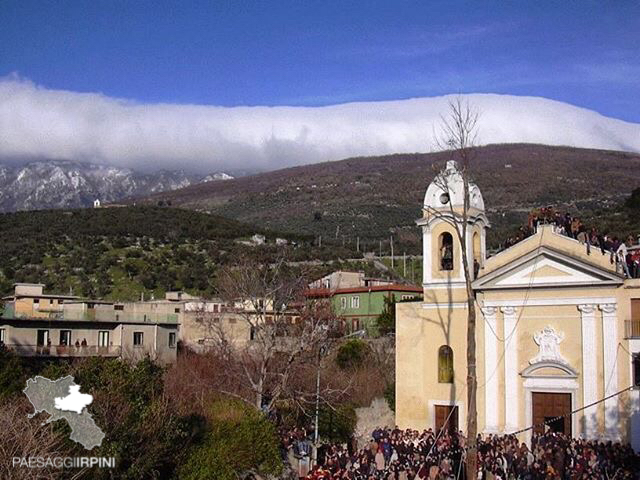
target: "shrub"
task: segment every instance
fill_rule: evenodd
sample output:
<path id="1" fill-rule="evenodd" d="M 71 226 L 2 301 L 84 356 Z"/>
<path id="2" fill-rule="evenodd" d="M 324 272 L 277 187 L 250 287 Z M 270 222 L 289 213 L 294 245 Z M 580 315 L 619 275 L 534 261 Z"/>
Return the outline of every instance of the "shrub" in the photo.
<path id="1" fill-rule="evenodd" d="M 186 462 L 180 470 L 180 478 L 187 480 L 205 478 L 221 480 L 235 480 L 244 473 L 252 471 L 261 475 L 279 475 L 283 469 L 279 454 L 279 444 L 275 428 L 263 414 L 240 400 L 222 398 L 214 400 L 207 413 L 209 427 L 202 443 L 192 450 Z"/>
<path id="2" fill-rule="evenodd" d="M 387 402 L 390 409 L 394 412 L 395 412 L 395 382 L 388 384 L 384 391 L 384 397 Z"/>
<path id="3" fill-rule="evenodd" d="M 336 408 L 324 407 L 319 411 L 319 434 L 322 438 L 333 442 L 337 441 L 343 443 L 348 442 L 351 438 L 357 422 L 357 418 L 355 410 L 352 405 L 347 404 L 340 405 Z"/>
<path id="4" fill-rule="evenodd" d="M 25 387 L 25 383 L 28 376 L 28 373 L 23 364 L 21 358 L 13 354 L 0 345 L 0 400 L 9 398 L 21 392 Z"/>
<path id="5" fill-rule="evenodd" d="M 337 365 L 342 369 L 350 369 L 362 366 L 367 356 L 368 350 L 368 346 L 364 341 L 357 339 L 350 339 L 339 347 L 336 360 Z"/>

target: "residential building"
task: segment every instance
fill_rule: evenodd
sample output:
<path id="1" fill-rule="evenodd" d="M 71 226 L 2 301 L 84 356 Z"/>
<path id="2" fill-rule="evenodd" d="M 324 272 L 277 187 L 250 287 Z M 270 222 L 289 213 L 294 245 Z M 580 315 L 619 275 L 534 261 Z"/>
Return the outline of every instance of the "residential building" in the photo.
<path id="1" fill-rule="evenodd" d="M 342 272 L 338 271 L 326 276 L 310 284 L 311 286 L 322 285 L 322 287 L 309 288 L 306 293 L 306 298 L 326 298 L 330 299 L 333 311 L 343 319 L 347 331 L 351 333 L 363 330 L 369 335 L 377 335 L 377 318 L 384 311 L 385 300 L 406 301 L 413 299 L 421 298 L 423 292 L 422 288 L 412 285 L 394 283 L 388 280 L 367 278 L 360 272 Z"/>
<path id="2" fill-rule="evenodd" d="M 218 298 L 206 299 L 196 297 L 184 298 L 184 314 L 181 321 L 180 339 L 186 347 L 198 352 L 205 351 L 209 348 L 223 341 L 236 348 L 243 348 L 249 345 L 255 339 L 256 327 L 263 322 L 268 324 L 277 322 L 278 328 L 282 328 L 282 336 L 288 336 L 287 325 L 292 325 L 299 320 L 299 312 L 294 308 L 288 308 L 284 311 L 276 311 L 271 300 L 265 299 L 238 300 L 231 304 Z"/>
<path id="3" fill-rule="evenodd" d="M 175 362 L 182 306 L 169 301 L 129 302 L 122 303 L 80 299 L 74 296 L 43 294 L 43 284 L 15 284 L 13 295 L 4 298 L 4 309 L 0 318 L 0 339 L 5 347 L 22 356 L 55 357 L 76 357 L 99 356 L 124 358 L 136 361 L 147 356 L 163 364 Z"/>
<path id="4" fill-rule="evenodd" d="M 396 283 L 392 280 L 388 279 L 365 277 L 364 272 L 342 271 L 335 271 L 309 284 L 309 289 L 323 289 L 334 290 L 347 288 L 351 288 L 375 286 L 392 285 Z"/>
<path id="5" fill-rule="evenodd" d="M 636 450 L 640 449 L 640 399 L 637 387 L 640 383 L 640 279 L 624 279 L 610 260 L 610 256 L 561 234 L 551 225 L 540 226 L 535 234 L 488 259 L 485 244 L 488 222 L 480 189 L 472 183 L 468 185 L 470 204 L 465 242 L 468 264 L 479 264 L 473 282 L 475 312 L 477 320 L 476 348 L 478 432 L 516 434 L 519 441 L 528 441 L 533 433 L 549 429 L 581 438 L 630 441 Z M 463 271 L 462 251 L 454 225 L 461 217 L 465 185 L 455 162 L 450 163 L 429 186 L 425 194 L 423 216 L 418 222 L 423 234 L 423 301 L 396 304 L 396 424 L 403 429 L 447 428 L 466 430 L 467 414 L 467 334 L 468 302 Z"/>

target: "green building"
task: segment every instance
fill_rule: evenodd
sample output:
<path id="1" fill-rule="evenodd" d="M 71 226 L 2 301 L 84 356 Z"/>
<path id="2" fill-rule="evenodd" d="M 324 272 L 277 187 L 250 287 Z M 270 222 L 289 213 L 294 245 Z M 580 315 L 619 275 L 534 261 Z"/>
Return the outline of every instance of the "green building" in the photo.
<path id="1" fill-rule="evenodd" d="M 307 291 L 307 298 L 329 298 L 335 313 L 344 319 L 347 331 L 352 333 L 363 329 L 369 335 L 377 335 L 376 319 L 382 313 L 385 303 L 385 298 L 395 298 L 395 301 L 407 300 L 413 298 L 418 299 L 422 297 L 423 291 L 419 286 L 389 283 L 382 285 L 349 287 L 333 289 L 325 288 L 312 288 Z"/>

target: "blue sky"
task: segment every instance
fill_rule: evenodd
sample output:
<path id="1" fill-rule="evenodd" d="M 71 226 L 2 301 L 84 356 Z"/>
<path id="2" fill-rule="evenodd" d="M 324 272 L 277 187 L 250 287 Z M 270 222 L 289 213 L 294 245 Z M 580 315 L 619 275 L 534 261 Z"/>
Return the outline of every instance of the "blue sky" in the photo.
<path id="1" fill-rule="evenodd" d="M 542 96 L 567 102 L 626 120 L 640 123 L 640 2 L 479 2 L 411 2 L 283 1 L 265 2 L 221 1 L 193 2 L 4 0 L 0 5 L 0 77 L 14 72 L 46 88 L 92 92 L 139 101 L 230 106 L 241 105 L 323 105 L 354 101 L 384 100 L 455 93 L 487 92 Z"/>

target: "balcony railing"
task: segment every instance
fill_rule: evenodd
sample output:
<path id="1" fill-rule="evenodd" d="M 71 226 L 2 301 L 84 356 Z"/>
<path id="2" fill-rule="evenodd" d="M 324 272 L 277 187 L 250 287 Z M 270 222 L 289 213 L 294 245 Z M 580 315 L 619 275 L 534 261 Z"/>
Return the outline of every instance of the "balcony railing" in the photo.
<path id="1" fill-rule="evenodd" d="M 7 304 L 1 318 L 10 319 L 41 320 L 77 321 L 92 322 L 132 323 L 167 324 L 177 324 L 179 320 L 179 315 L 174 313 L 140 312 L 130 312 L 118 310 L 94 309 L 79 310 L 71 309 L 48 310 L 36 308 L 21 308 L 17 313 L 13 304 Z"/>
<path id="2" fill-rule="evenodd" d="M 22 345 L 11 344 L 3 346 L 19 356 L 38 357 L 86 357 L 93 356 L 116 357 L 121 355 L 121 346 L 78 346 L 62 346 Z"/>
<path id="3" fill-rule="evenodd" d="M 632 338 L 640 338 L 640 320 L 625 320 L 625 338 L 629 339 Z"/>

